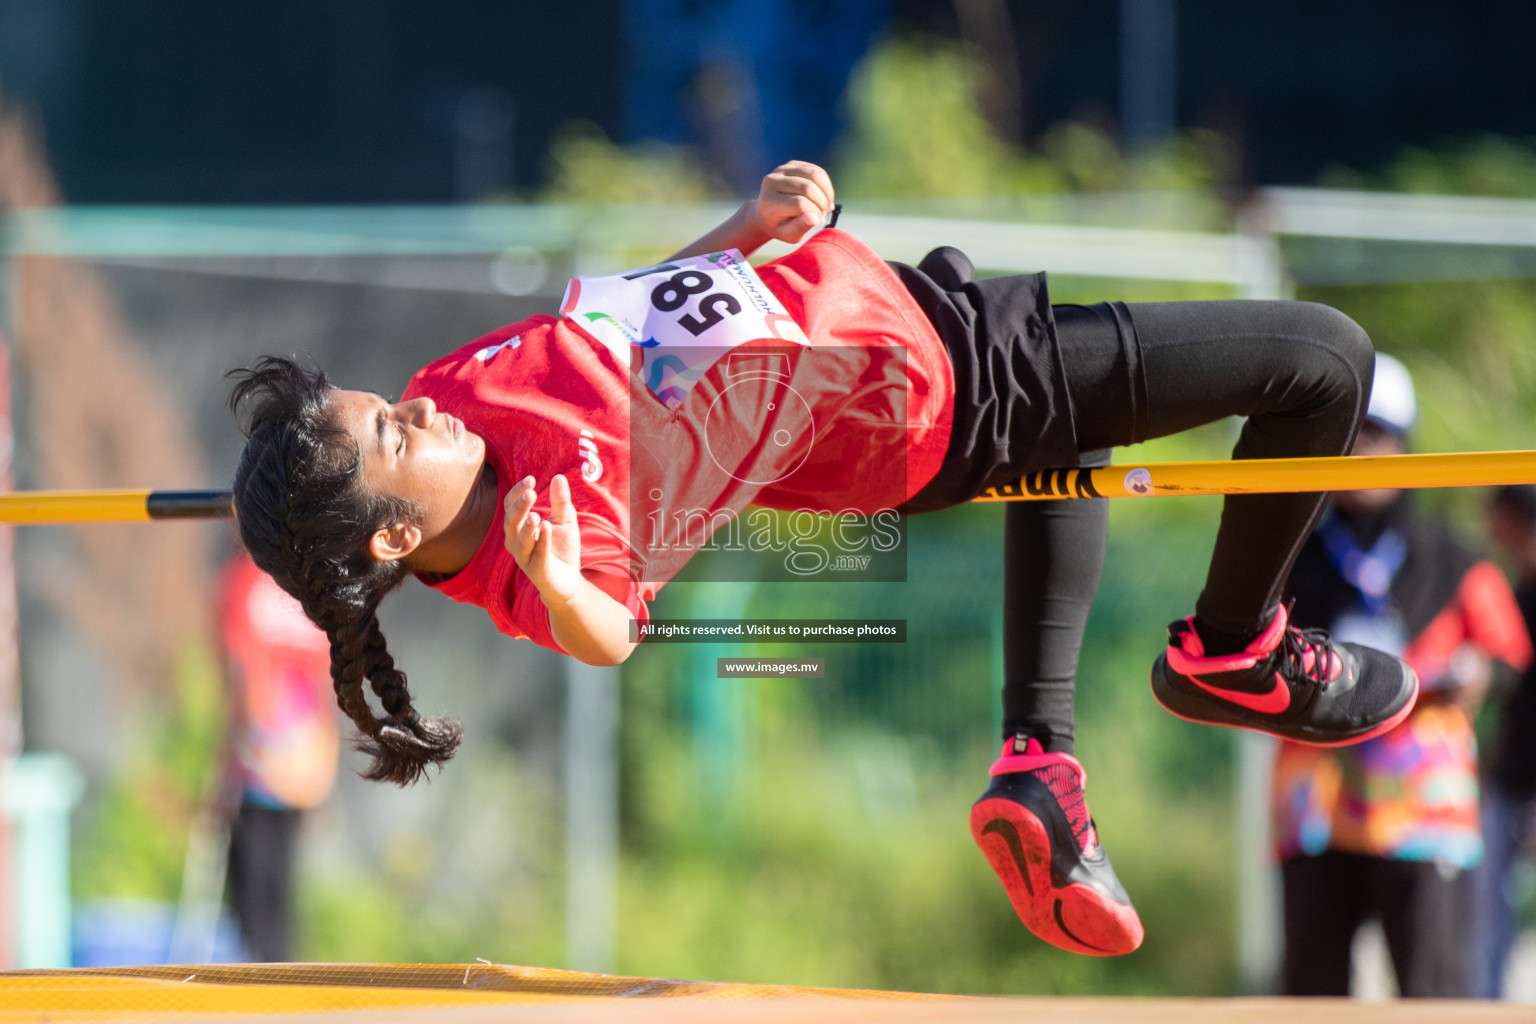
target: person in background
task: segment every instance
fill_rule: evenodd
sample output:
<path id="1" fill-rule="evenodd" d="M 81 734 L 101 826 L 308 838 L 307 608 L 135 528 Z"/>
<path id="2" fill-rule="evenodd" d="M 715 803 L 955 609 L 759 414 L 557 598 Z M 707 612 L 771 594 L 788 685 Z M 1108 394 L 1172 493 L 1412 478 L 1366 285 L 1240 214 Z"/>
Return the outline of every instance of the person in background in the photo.
<path id="1" fill-rule="evenodd" d="M 1418 672 L 1422 689 L 1413 713 L 1394 729 L 1355 747 L 1323 749 L 1287 742 L 1280 747 L 1274 775 L 1273 807 L 1284 889 L 1283 991 L 1290 995 L 1348 995 L 1351 946 L 1357 928 L 1372 916 L 1380 919 L 1402 995 L 1461 998 L 1471 993 L 1467 950 L 1472 920 L 1471 870 L 1482 854 L 1473 712 L 1495 675 L 1511 678 L 1531 665 L 1532 649 L 1525 623 L 1501 569 L 1473 557 L 1444 527 L 1418 515 L 1407 492 L 1392 490 L 1341 491 L 1299 555 L 1288 586 L 1297 626 L 1328 628 L 1336 638 L 1399 654 Z M 1401 455 L 1418 410 L 1411 377 L 1401 362 L 1378 352 L 1366 422 L 1354 446 L 1353 455 Z"/>
<path id="2" fill-rule="evenodd" d="M 1531 842 L 1533 815 L 1536 810 L 1536 666 L 1527 670 L 1499 701 L 1497 733 L 1485 761 L 1482 796 L 1482 823 L 1487 858 L 1478 874 L 1477 897 L 1480 954 L 1474 965 L 1474 995 L 1491 999 L 1501 997 L 1506 966 L 1517 929 L 1518 903 L 1513 885 L 1513 870 L 1522 848 Z M 1525 485 L 1501 488 L 1494 496 L 1488 510 L 1489 536 L 1510 560 L 1517 575 L 1515 596 L 1528 629 L 1536 634 L 1536 487 Z"/>
<path id="3" fill-rule="evenodd" d="M 330 646 L 325 634 L 308 620 L 298 602 L 283 592 L 242 550 L 222 573 L 220 629 L 228 687 L 228 722 L 222 802 L 231 817 L 228 871 L 230 901 L 252 962 L 274 962 L 291 960 L 291 876 L 300 813 L 323 802 L 335 782 L 339 743 L 330 676 Z"/>

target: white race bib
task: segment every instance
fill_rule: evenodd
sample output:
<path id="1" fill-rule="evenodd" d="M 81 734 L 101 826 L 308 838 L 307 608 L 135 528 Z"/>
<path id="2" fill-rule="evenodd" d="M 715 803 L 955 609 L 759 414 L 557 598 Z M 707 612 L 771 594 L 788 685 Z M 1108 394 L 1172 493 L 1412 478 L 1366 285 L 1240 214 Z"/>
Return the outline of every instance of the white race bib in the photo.
<path id="1" fill-rule="evenodd" d="M 771 339 L 807 345 L 807 337 L 737 249 L 731 250 L 677 260 L 616 275 L 571 278 L 559 313 L 575 321 L 641 377 L 647 388 L 670 408 L 678 406 L 701 377 L 724 351 L 754 340 Z"/>

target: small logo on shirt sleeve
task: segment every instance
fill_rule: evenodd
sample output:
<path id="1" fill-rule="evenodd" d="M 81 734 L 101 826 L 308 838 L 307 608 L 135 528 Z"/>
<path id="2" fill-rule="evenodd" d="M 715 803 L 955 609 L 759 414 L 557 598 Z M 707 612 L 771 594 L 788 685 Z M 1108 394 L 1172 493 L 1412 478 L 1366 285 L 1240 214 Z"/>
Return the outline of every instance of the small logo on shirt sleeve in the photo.
<path id="1" fill-rule="evenodd" d="M 582 465 L 581 472 L 582 478 L 589 483 L 594 483 L 601 478 L 603 471 L 603 465 L 599 457 L 597 447 L 591 431 L 583 429 L 577 442 Z"/>
<path id="2" fill-rule="evenodd" d="M 474 358 L 486 363 L 497 353 L 506 348 L 517 349 L 521 344 L 521 335 L 514 335 L 506 341 L 483 348 L 474 354 Z"/>

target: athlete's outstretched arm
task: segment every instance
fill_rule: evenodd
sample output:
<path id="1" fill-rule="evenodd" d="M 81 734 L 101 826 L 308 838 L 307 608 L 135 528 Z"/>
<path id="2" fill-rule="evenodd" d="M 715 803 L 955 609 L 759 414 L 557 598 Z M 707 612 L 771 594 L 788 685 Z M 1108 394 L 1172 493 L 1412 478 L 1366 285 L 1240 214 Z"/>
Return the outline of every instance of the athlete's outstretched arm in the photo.
<path id="1" fill-rule="evenodd" d="M 748 256 L 772 238 L 794 244 L 820 224 L 833 207 L 835 196 L 830 178 L 823 168 L 807 162 L 790 160 L 764 177 L 758 197 L 748 200 L 726 221 L 701 238 L 671 256 L 676 259 L 734 248 Z"/>
<path id="2" fill-rule="evenodd" d="M 546 520 L 532 510 L 535 494 L 534 477 L 527 477 L 513 486 L 506 499 L 505 543 L 516 562 L 537 588 L 548 611 L 553 637 L 567 653 L 590 665 L 614 665 L 625 661 L 636 645 L 629 641 L 630 610 L 607 591 L 627 586 L 627 581 L 597 573 L 584 573 L 580 567 L 580 534 L 569 485 L 564 475 L 556 475 L 550 480 L 550 516 Z"/>

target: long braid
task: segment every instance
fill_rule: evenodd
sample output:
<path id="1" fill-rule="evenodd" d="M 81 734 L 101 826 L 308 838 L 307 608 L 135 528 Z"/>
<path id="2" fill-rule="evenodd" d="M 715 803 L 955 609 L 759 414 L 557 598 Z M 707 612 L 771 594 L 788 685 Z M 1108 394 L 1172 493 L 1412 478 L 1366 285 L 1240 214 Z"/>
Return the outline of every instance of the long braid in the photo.
<path id="1" fill-rule="evenodd" d="M 367 779 L 409 785 L 424 776 L 428 767 L 451 759 L 459 744 L 463 728 L 455 721 L 439 718 L 423 718 L 414 710 L 404 673 L 395 668 L 375 613 L 371 609 L 362 625 L 352 627 L 350 639 L 332 639 L 332 674 L 339 704 L 364 734 L 356 748 L 373 757 L 373 762 L 363 774 Z M 377 718 L 365 699 L 362 683 L 365 678 L 380 697 L 386 714 Z"/>
<path id="2" fill-rule="evenodd" d="M 235 485 L 235 503 L 242 537 L 255 562 L 301 603 L 306 615 L 327 633 L 331 647 L 331 673 L 338 704 L 361 732 L 356 747 L 373 758 L 363 777 L 407 786 L 455 755 L 463 729 L 453 720 L 421 717 L 413 707 L 405 674 L 395 666 L 375 613 L 381 599 L 403 581 L 404 569 L 398 562 L 380 562 L 366 548 L 375 529 L 414 517 L 414 509 L 397 499 L 369 494 L 361 485 L 361 458 L 352 437 L 327 421 L 325 401 L 329 386 L 323 373 L 306 371 L 290 360 L 265 356 L 253 369 L 233 372 L 238 381 L 229 400 L 236 411 L 249 400 L 254 406 Z M 365 697 L 365 679 L 382 702 L 385 715 L 377 716 Z"/>

